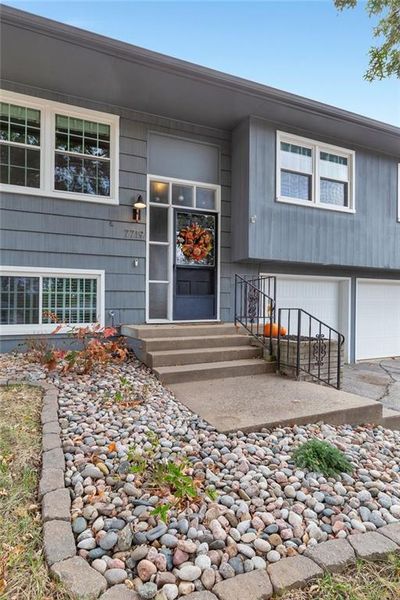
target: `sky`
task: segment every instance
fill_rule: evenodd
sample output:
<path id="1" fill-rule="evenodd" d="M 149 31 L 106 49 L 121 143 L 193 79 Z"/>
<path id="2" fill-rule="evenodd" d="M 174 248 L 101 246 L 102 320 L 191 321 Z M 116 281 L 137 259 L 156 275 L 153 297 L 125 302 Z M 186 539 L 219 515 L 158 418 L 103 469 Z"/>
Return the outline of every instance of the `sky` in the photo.
<path id="1" fill-rule="evenodd" d="M 368 17 L 363 0 L 356 9 L 337 12 L 331 0 L 274 0 L 192 1 L 80 0 L 56 0 L 48 1 L 26 0 L 8 0 L 1 3 L 169 55 L 242 77 L 400 126 L 400 81 L 396 79 L 368 82 L 362 79 L 368 65 L 368 50 L 373 42 L 372 29 L 377 21 Z"/>

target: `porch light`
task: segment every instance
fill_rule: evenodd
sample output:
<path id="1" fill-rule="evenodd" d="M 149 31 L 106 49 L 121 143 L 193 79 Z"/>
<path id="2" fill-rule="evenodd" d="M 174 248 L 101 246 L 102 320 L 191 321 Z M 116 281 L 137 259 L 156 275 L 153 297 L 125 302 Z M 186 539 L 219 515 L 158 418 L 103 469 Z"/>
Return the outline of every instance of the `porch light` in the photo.
<path id="1" fill-rule="evenodd" d="M 141 212 L 140 214 L 141 209 L 145 209 L 146 208 L 146 204 L 143 199 L 142 195 L 138 195 L 136 202 L 133 205 L 133 219 L 136 223 L 140 222 L 141 216 Z"/>

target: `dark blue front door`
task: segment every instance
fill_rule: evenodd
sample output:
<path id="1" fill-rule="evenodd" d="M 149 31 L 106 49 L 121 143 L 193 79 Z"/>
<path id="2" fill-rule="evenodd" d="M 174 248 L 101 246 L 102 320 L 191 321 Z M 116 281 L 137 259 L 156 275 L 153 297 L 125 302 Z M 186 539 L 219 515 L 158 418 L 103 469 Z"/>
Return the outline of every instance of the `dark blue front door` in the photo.
<path id="1" fill-rule="evenodd" d="M 175 247 L 174 254 L 174 299 L 173 316 L 174 320 L 212 320 L 217 318 L 217 215 L 187 210 L 175 209 L 174 214 Z"/>

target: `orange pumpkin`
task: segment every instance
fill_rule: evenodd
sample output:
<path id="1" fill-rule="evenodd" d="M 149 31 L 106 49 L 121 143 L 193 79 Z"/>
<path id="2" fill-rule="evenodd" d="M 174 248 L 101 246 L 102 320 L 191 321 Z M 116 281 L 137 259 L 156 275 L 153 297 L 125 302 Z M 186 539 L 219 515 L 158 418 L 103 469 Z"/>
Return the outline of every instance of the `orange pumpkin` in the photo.
<path id="1" fill-rule="evenodd" d="M 264 327 L 264 335 L 269 338 L 271 334 L 274 338 L 278 337 L 279 331 L 279 327 L 277 323 L 266 323 Z M 281 326 L 280 329 L 280 335 L 284 337 L 287 333 L 287 331 L 285 327 Z M 272 330 L 272 335 L 271 333 Z"/>

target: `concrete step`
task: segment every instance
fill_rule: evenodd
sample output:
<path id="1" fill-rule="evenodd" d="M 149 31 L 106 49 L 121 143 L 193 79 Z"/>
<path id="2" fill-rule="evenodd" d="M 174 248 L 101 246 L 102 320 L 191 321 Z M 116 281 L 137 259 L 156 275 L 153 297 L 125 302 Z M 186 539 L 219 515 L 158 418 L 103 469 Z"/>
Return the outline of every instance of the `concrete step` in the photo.
<path id="1" fill-rule="evenodd" d="M 201 340 L 201 348 L 178 350 L 172 350 L 148 353 L 147 357 L 147 362 L 150 367 L 197 364 L 204 363 L 212 363 L 226 361 L 232 361 L 244 359 L 258 358 L 262 358 L 262 349 L 252 346 L 233 346 L 222 348 L 207 348 L 207 339 L 205 339 L 203 344 Z"/>
<path id="2" fill-rule="evenodd" d="M 199 336 L 189 336 L 187 337 L 145 338 L 142 339 L 143 349 L 147 352 L 160 351 L 164 351 L 172 349 L 178 350 L 189 349 L 195 349 L 199 347 Z M 229 335 L 217 335 L 207 336 L 202 339 L 202 346 L 208 348 L 217 348 L 237 346 L 247 346 L 251 344 L 251 337 L 245 334 Z"/>
<path id="3" fill-rule="evenodd" d="M 262 359 L 255 359 L 247 359 L 217 362 L 213 363 L 202 363 L 194 365 L 166 366 L 156 367 L 153 369 L 156 375 L 165 384 L 174 383 L 197 381 L 220 378 L 229 378 L 244 375 L 251 375 L 275 372 L 276 364 L 267 362 Z"/>
<path id="4" fill-rule="evenodd" d="M 202 337 L 206 336 L 225 335 L 237 335 L 238 331 L 233 323 L 208 323 L 204 324 L 178 324 L 156 325 L 126 325 L 122 326 L 121 331 L 122 335 L 138 339 L 189 337 L 198 336 Z"/>
<path id="5" fill-rule="evenodd" d="M 380 420 L 379 424 L 386 428 L 391 429 L 400 430 L 400 411 L 393 410 L 385 407 L 383 407 L 382 416 L 381 420 Z"/>

